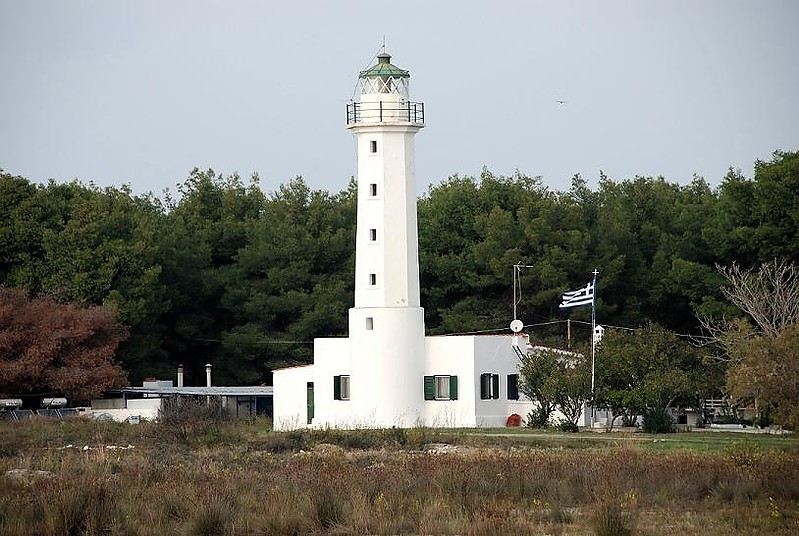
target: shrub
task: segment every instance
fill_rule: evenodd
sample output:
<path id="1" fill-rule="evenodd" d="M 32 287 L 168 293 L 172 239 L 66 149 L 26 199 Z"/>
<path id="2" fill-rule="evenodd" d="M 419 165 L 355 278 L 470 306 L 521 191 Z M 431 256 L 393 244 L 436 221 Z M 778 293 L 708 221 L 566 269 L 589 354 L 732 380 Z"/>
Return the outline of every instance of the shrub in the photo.
<path id="1" fill-rule="evenodd" d="M 549 421 L 550 413 L 544 409 L 537 405 L 532 411 L 527 414 L 526 419 L 526 426 L 534 428 L 545 428 L 549 426 Z"/>
<path id="2" fill-rule="evenodd" d="M 326 531 L 335 525 L 340 523 L 344 517 L 343 506 L 343 502 L 340 496 L 330 486 L 323 486 L 317 490 L 313 497 L 314 510 L 316 515 L 316 519 L 318 524 L 322 530 Z"/>
<path id="3" fill-rule="evenodd" d="M 184 443 L 198 443 L 213 444 L 225 442 L 234 439 L 231 424 L 233 419 L 229 412 L 223 406 L 219 397 L 204 397 L 198 398 L 177 397 L 164 399 L 159 414 L 157 426 L 157 434 L 163 439 L 174 440 Z"/>
<path id="4" fill-rule="evenodd" d="M 674 420 L 666 408 L 651 408 L 644 411 L 643 416 L 642 428 L 645 433 L 671 433 L 675 431 L 674 424 Z"/>
<path id="5" fill-rule="evenodd" d="M 598 501 L 591 519 L 592 527 L 596 536 L 630 536 L 632 532 L 629 515 L 624 512 L 621 501 L 618 497 L 609 496 L 603 498 Z"/>
<path id="6" fill-rule="evenodd" d="M 558 429 L 563 432 L 570 433 L 574 433 L 579 432 L 579 427 L 574 423 L 563 418 L 558 424 Z"/>
<path id="7" fill-rule="evenodd" d="M 208 500 L 202 504 L 197 508 L 191 521 L 191 534 L 198 536 L 221 536 L 227 533 L 228 528 L 234 520 L 236 515 L 236 506 L 230 502 L 229 497 L 218 496 L 214 495 Z"/>

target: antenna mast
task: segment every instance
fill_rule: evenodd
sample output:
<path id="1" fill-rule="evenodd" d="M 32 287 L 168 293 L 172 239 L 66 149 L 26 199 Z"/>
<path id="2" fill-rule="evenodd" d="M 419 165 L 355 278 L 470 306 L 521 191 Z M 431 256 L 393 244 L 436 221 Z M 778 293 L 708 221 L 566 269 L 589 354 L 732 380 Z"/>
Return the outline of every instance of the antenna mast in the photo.
<path id="1" fill-rule="evenodd" d="M 513 267 L 513 320 L 517 320 L 517 306 L 521 300 L 521 289 L 520 274 L 522 268 L 532 268 L 535 266 L 529 265 L 522 265 L 521 262 L 517 262 Z"/>

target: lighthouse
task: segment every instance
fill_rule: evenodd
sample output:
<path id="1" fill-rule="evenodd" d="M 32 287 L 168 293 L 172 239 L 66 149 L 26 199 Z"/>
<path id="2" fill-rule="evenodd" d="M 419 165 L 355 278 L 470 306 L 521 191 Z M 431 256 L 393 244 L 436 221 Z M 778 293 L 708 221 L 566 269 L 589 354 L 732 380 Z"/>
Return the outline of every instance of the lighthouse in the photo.
<path id="1" fill-rule="evenodd" d="M 426 426 L 449 427 L 503 426 L 509 415 L 527 415 L 534 406 L 518 392 L 518 363 L 530 340 L 525 334 L 426 336 L 420 292 L 415 170 L 415 136 L 425 125 L 424 105 L 410 99 L 410 73 L 392 64 L 391 56 L 382 52 L 373 66 L 359 73 L 359 98 L 346 106 L 346 127 L 354 136 L 357 158 L 357 223 L 355 244 L 354 303 L 348 314 L 348 337 L 315 338 L 313 363 L 273 370 L 274 394 L 273 426 L 277 431 L 304 427 L 362 428 Z"/>
<path id="2" fill-rule="evenodd" d="M 373 67 L 359 73 L 360 100 L 347 105 L 347 128 L 353 133 L 356 145 L 358 186 L 354 307 L 349 310 L 349 330 L 351 365 L 350 398 L 354 418 L 362 425 L 394 426 L 410 425 L 419 420 L 422 411 L 424 355 L 424 313 L 420 304 L 414 137 L 424 125 L 424 105 L 410 100 L 410 73 L 392 64 L 390 55 L 381 53 Z"/>

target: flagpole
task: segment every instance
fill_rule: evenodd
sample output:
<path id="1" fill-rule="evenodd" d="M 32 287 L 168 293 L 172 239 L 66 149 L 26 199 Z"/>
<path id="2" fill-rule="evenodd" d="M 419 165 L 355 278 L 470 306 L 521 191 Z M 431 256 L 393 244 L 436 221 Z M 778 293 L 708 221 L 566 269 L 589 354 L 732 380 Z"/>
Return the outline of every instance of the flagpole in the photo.
<path id="1" fill-rule="evenodd" d="M 594 404 L 595 382 L 595 365 L 596 343 L 596 316 L 595 312 L 596 308 L 596 300 L 597 292 L 596 283 L 598 272 L 595 268 L 593 272 L 593 286 L 592 313 L 591 351 L 591 419 L 590 421 L 592 429 L 594 422 Z"/>

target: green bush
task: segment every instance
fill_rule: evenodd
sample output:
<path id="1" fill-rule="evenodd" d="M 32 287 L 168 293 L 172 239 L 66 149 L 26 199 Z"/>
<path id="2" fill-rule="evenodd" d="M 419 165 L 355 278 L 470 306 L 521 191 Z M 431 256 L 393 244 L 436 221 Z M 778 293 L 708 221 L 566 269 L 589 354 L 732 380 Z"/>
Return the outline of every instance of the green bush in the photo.
<path id="1" fill-rule="evenodd" d="M 539 406 L 536 406 L 532 411 L 527 414 L 526 419 L 526 426 L 533 428 L 547 428 L 549 425 L 549 420 L 550 414 Z"/>
<path id="2" fill-rule="evenodd" d="M 656 434 L 663 433 L 671 433 L 675 432 L 674 424 L 674 420 L 666 408 L 650 408 L 645 410 L 643 414 L 642 429 L 645 433 L 652 433 Z"/>
<path id="3" fill-rule="evenodd" d="M 570 421 L 563 419 L 558 424 L 558 428 L 561 432 L 570 433 L 574 433 L 579 432 L 579 428 L 577 425 Z"/>

